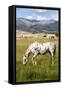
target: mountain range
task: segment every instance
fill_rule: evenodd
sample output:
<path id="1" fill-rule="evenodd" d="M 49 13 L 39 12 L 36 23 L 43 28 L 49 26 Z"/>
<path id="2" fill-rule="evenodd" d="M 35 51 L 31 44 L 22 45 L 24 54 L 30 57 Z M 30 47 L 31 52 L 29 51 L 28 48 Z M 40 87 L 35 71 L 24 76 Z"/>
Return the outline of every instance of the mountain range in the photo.
<path id="1" fill-rule="evenodd" d="M 54 20 L 50 19 L 52 20 L 32 20 L 34 19 L 30 20 L 32 19 L 21 18 L 17 18 L 16 21 L 16 28 L 17 30 L 21 30 L 30 32 L 35 33 L 43 33 L 41 32 L 48 33 L 56 33 L 57 32 L 58 34 L 58 21 Z"/>

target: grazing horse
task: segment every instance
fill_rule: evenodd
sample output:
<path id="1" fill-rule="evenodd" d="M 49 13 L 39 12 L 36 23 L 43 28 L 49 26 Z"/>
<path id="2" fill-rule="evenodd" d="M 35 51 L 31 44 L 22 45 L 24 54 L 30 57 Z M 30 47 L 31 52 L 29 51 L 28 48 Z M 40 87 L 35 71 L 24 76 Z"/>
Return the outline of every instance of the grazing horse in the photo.
<path id="1" fill-rule="evenodd" d="M 49 52 L 51 56 L 51 63 L 54 64 L 54 58 L 56 46 L 55 44 L 50 42 L 42 43 L 35 42 L 31 44 L 28 48 L 24 56 L 23 57 L 23 64 L 26 64 L 28 61 L 28 56 L 29 58 L 30 54 L 33 54 L 32 60 L 33 64 L 37 64 L 37 63 L 34 59 L 36 56 L 40 54 L 41 55 L 45 54 L 45 53 Z"/>

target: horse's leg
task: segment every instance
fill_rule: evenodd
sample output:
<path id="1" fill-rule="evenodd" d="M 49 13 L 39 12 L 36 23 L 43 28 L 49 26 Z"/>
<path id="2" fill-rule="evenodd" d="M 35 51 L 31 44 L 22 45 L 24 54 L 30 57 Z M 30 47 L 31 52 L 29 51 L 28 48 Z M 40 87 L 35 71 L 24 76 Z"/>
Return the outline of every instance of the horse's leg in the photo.
<path id="1" fill-rule="evenodd" d="M 54 64 L 54 56 L 52 51 L 51 56 L 51 64 Z"/>
<path id="2" fill-rule="evenodd" d="M 36 66 L 37 62 L 35 60 L 36 55 L 37 57 L 37 53 L 33 55 L 32 60 L 33 64 L 35 64 Z"/>

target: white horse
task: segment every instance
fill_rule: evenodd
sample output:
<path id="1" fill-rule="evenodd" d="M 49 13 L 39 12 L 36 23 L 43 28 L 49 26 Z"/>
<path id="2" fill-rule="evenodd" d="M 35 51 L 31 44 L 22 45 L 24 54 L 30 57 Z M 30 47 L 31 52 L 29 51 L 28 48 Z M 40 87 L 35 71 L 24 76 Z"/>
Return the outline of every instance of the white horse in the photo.
<path id="1" fill-rule="evenodd" d="M 45 53 L 49 52 L 51 56 L 51 63 L 54 64 L 54 58 L 56 46 L 55 44 L 50 42 L 42 43 L 43 44 L 36 42 L 35 42 L 31 44 L 28 48 L 24 56 L 23 57 L 23 64 L 26 64 L 28 61 L 28 56 L 29 58 L 30 54 L 33 54 L 32 60 L 33 64 L 37 64 L 37 62 L 33 59 L 40 54 L 41 55 L 45 54 Z"/>

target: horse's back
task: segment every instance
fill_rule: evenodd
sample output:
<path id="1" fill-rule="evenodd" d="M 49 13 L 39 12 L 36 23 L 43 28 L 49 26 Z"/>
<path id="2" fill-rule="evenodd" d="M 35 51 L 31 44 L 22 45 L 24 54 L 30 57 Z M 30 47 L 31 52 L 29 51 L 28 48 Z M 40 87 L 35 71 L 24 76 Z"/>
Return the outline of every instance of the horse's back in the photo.
<path id="1" fill-rule="evenodd" d="M 42 54 L 49 50 L 51 52 L 53 52 L 55 47 L 54 46 L 55 44 L 51 42 L 39 43 L 40 42 L 36 42 L 32 43 L 29 47 L 28 46 L 27 53 L 34 53 L 32 54 L 38 53 Z"/>
<path id="2" fill-rule="evenodd" d="M 34 52 L 38 50 L 39 50 L 39 43 L 37 42 L 35 42 L 31 44 L 28 49 L 30 52 Z"/>
<path id="3" fill-rule="evenodd" d="M 38 46 L 39 43 L 37 42 L 32 43 L 29 47 L 29 48 L 33 48 Z"/>

